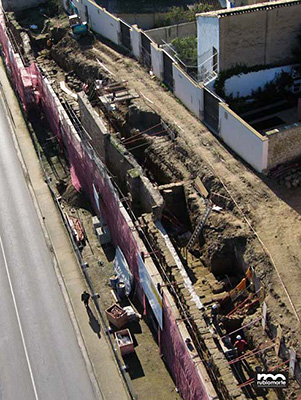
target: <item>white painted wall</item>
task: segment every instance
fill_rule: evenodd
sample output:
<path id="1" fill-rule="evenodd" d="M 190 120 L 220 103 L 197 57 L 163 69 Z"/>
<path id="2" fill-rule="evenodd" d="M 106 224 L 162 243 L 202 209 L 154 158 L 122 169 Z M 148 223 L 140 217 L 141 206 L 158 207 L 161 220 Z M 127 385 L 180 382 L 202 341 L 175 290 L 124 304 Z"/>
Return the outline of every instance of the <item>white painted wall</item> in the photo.
<path id="1" fill-rule="evenodd" d="M 268 69 L 250 73 L 233 76 L 225 81 L 225 92 L 228 97 L 231 93 L 235 97 L 242 97 L 246 96 L 251 95 L 253 90 L 254 91 L 260 88 L 264 88 L 265 84 L 271 81 L 275 78 L 277 74 L 281 74 L 282 71 L 290 73 L 292 66 L 283 66 L 285 67 L 280 67 Z"/>
<path id="2" fill-rule="evenodd" d="M 83 0 L 83 4 L 87 5 L 88 9 L 89 19 L 89 25 L 92 30 L 96 32 L 110 40 L 116 44 L 120 44 L 120 22 L 118 18 L 109 13 L 104 9 L 98 6 L 97 4 L 90 0 Z"/>
<path id="3" fill-rule="evenodd" d="M 219 135 L 226 144 L 257 171 L 261 172 L 267 168 L 268 156 L 268 139 L 262 136 L 255 130 L 232 111 L 227 105 L 220 103 L 219 108 Z"/>
<path id="4" fill-rule="evenodd" d="M 153 72 L 158 79 L 163 80 L 163 67 L 164 69 L 163 60 L 163 52 L 155 43 L 151 43 L 151 54 L 152 66 Z"/>
<path id="5" fill-rule="evenodd" d="M 204 106 L 203 93 L 203 88 L 195 84 L 177 65 L 173 64 L 174 91 L 175 96 L 180 99 L 187 108 L 202 121 L 203 117 Z"/>
<path id="6" fill-rule="evenodd" d="M 219 19 L 215 17 L 211 17 L 197 16 L 197 26 L 198 48 L 198 65 L 202 63 L 209 57 L 213 55 L 213 47 L 215 47 L 219 54 Z M 207 70 L 209 68 L 206 66 Z"/>
<path id="7" fill-rule="evenodd" d="M 130 31 L 131 42 L 132 46 L 132 52 L 135 57 L 135 58 L 139 59 L 140 57 L 141 38 L 141 32 L 137 25 L 133 25 Z"/>

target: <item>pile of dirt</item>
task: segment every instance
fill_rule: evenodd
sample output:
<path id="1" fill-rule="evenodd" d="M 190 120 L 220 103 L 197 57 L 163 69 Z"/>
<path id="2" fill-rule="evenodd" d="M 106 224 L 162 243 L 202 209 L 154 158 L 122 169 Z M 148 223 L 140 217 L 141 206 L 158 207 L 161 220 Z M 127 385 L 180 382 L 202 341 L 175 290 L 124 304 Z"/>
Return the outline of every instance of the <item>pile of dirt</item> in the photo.
<path id="1" fill-rule="evenodd" d="M 65 200 L 68 205 L 75 208 L 82 208 L 87 210 L 91 210 L 91 207 L 89 202 L 82 192 L 78 192 L 74 187 L 72 184 L 71 180 L 67 181 L 61 180 L 57 182 L 56 187 L 63 200 Z"/>

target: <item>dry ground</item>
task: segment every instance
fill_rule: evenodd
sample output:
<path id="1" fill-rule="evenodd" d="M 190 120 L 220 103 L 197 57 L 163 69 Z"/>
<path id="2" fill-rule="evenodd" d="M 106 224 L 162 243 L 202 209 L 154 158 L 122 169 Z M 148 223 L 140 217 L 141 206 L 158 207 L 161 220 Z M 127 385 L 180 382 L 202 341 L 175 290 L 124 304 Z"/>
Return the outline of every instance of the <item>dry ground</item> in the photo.
<path id="1" fill-rule="evenodd" d="M 159 82 L 155 80 L 133 59 L 123 56 L 100 42 L 95 42 L 92 51 L 118 79 L 124 79 L 128 81 L 129 87 L 134 89 L 152 102 L 145 101 L 166 120 L 178 126 L 180 135 L 186 145 L 196 157 L 205 160 L 211 167 L 215 175 L 221 179 L 236 202 L 256 232 L 273 259 L 275 267 L 279 272 L 279 277 L 276 273 L 271 286 L 276 292 L 282 292 L 284 297 L 289 297 L 284 294 L 286 290 L 294 305 L 297 315 L 301 319 L 301 298 L 299 294 L 299 285 L 301 281 L 301 270 L 300 266 L 301 254 L 301 188 L 290 190 L 279 186 L 264 176 L 257 174 L 225 148 L 204 125 L 193 116 L 171 93 L 167 92 L 161 87 Z"/>

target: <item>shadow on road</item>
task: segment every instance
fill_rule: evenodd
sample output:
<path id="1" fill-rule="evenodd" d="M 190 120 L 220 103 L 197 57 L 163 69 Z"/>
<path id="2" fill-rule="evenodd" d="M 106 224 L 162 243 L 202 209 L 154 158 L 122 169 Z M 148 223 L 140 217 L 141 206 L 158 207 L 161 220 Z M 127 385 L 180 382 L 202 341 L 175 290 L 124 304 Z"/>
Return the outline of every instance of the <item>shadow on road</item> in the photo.
<path id="1" fill-rule="evenodd" d="M 97 335 L 100 339 L 101 335 L 100 333 L 101 329 L 100 325 L 97 319 L 94 315 L 92 311 L 88 305 L 86 308 L 88 316 L 89 316 L 89 323 L 92 329 Z"/>

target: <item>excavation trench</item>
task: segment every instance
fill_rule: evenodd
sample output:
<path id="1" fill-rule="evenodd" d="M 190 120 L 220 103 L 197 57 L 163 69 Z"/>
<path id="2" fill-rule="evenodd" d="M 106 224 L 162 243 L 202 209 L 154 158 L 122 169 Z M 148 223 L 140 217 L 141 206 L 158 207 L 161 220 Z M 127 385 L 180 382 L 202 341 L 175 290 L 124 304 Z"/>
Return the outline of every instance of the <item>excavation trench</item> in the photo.
<path id="1" fill-rule="evenodd" d="M 219 308 L 221 336 L 239 330 L 249 318 L 256 316 L 259 303 L 246 300 L 259 289 L 247 278 L 243 289 L 235 295 L 228 295 L 245 279 L 248 263 L 257 265 L 263 260 L 260 254 L 250 251 L 252 238 L 238 216 L 233 203 L 219 181 L 202 160 L 196 160 L 179 135 L 171 136 L 159 115 L 148 107 L 137 97 L 119 104 L 114 111 L 107 109 L 99 98 L 105 93 L 98 93 L 94 81 L 102 81 L 103 85 L 115 83 L 111 76 L 101 69 L 92 51 L 94 39 L 90 38 L 80 44 L 69 37 L 61 38 L 57 36 L 58 45 L 53 47 L 50 52 L 40 55 L 38 60 L 43 70 L 54 80 L 53 84 L 61 100 L 66 103 L 71 103 L 74 112 L 84 125 L 84 118 L 77 103 L 61 92 L 59 82 L 63 79 L 69 89 L 74 92 L 81 91 L 83 82 L 88 85 L 87 95 L 98 115 L 102 116 L 107 126 L 108 134 L 103 141 L 99 136 L 91 139 L 112 174 L 113 178 L 131 204 L 136 217 L 140 218 L 147 214 L 161 221 L 170 238 L 187 273 L 205 308 L 205 317 L 210 318 L 211 305 L 218 302 Z M 184 251 L 189 239 L 206 209 L 203 198 L 196 192 L 192 182 L 199 176 L 210 195 L 211 201 L 222 210 L 212 212 L 190 251 Z M 179 278 L 174 271 L 169 271 L 171 279 L 177 280 Z M 43 46 L 42 38 L 33 38 L 33 43 L 38 40 L 38 45 Z M 64 182 L 59 182 L 63 194 L 66 188 Z M 245 302 L 246 307 L 241 309 L 236 307 Z M 50 146 L 48 141 L 43 141 L 43 147 Z M 172 126 L 170 131 L 177 132 Z M 232 344 L 235 337 L 231 335 Z M 72 46 L 73 54 L 69 51 Z"/>

